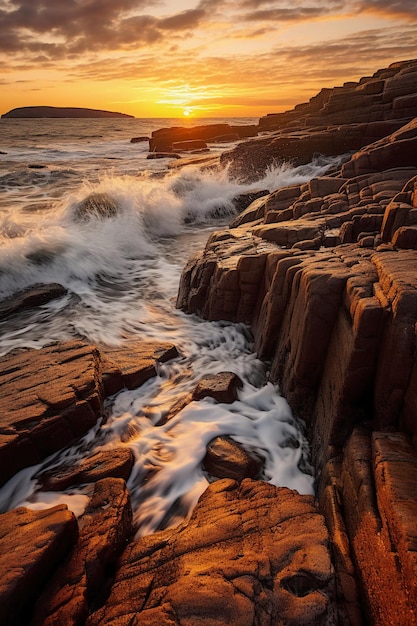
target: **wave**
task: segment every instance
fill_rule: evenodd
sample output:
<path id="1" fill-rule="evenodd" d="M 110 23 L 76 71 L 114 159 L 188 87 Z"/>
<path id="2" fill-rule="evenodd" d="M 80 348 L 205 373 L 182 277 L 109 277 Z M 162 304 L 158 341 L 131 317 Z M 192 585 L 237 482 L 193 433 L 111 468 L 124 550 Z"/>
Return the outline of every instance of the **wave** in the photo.
<path id="1" fill-rule="evenodd" d="M 263 179 L 249 185 L 242 185 L 230 179 L 227 169 L 220 171 L 201 171 L 196 168 L 186 168 L 170 173 L 163 178 L 157 178 L 149 171 L 137 176 L 104 175 L 96 182 L 85 181 L 75 190 L 54 203 L 48 210 L 31 215 L 23 211 L 11 211 L 4 216 L 0 228 L 0 294 L 7 295 L 34 282 L 60 282 L 69 288 L 72 279 L 90 280 L 100 274 L 117 274 L 129 268 L 132 259 L 155 258 L 161 253 L 157 244 L 161 238 L 174 237 L 185 231 L 187 227 L 212 224 L 215 219 L 231 216 L 235 213 L 233 199 L 241 193 L 255 189 L 267 189 L 271 191 L 287 185 L 303 182 L 326 171 L 333 161 L 323 163 L 312 163 L 306 166 L 294 168 L 286 164 L 270 168 Z"/>

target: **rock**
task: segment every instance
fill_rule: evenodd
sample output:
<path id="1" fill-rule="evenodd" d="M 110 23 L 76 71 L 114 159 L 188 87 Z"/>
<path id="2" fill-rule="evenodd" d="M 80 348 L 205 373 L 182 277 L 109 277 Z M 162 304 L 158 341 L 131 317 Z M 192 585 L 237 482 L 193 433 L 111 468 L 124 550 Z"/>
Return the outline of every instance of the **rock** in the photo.
<path id="1" fill-rule="evenodd" d="M 193 154 L 192 156 L 188 156 L 178 155 L 180 157 L 178 160 L 172 161 L 167 165 L 168 169 L 176 169 L 186 167 L 191 165 L 194 166 L 198 166 L 201 171 L 209 170 L 214 171 L 220 169 L 219 164 L 219 155 L 207 154 L 206 152 L 203 154 Z"/>
<path id="2" fill-rule="evenodd" d="M 175 151 L 186 151 L 203 150 L 207 149 L 207 145 L 205 141 L 199 140 L 189 140 L 187 141 L 178 141 L 172 143 L 172 149 L 175 153 Z"/>
<path id="3" fill-rule="evenodd" d="M 140 143 L 142 142 L 149 141 L 149 137 L 145 136 L 138 136 L 140 137 L 135 137 L 131 138 L 130 143 Z"/>
<path id="4" fill-rule="evenodd" d="M 147 159 L 149 160 L 156 159 L 162 159 L 166 158 L 173 159 L 181 159 L 181 155 L 178 154 L 173 152 L 164 152 L 159 151 L 155 152 L 151 152 L 147 155 Z"/>
<path id="5" fill-rule="evenodd" d="M 172 150 L 175 142 L 185 142 L 197 140 L 201 140 L 206 142 L 213 142 L 218 137 L 229 135 L 237 135 L 241 137 L 255 136 L 257 133 L 257 129 L 254 125 L 240 126 L 231 126 L 228 124 L 209 124 L 200 126 L 188 127 L 178 127 L 164 128 L 153 132 L 149 144 L 149 148 L 150 152 L 155 152 L 163 151 L 168 152 Z"/>
<path id="6" fill-rule="evenodd" d="M 37 477 L 44 491 L 61 491 L 66 489 L 71 486 L 86 483 L 95 483 L 105 478 L 121 478 L 127 481 L 131 472 L 134 462 L 134 455 L 131 449 L 127 448 L 113 448 L 95 454 L 82 461 L 79 465 L 60 466 L 51 470 L 44 472 Z"/>
<path id="7" fill-rule="evenodd" d="M 104 598 L 109 576 L 132 534 L 132 515 L 129 496 L 123 479 L 106 479 L 97 482 L 94 492 L 80 523 L 80 535 L 74 550 L 66 561 L 58 570 L 37 601 L 30 626 L 50 626 L 57 624 L 64 626 L 71 624 L 84 624 L 92 604 Z"/>
<path id="8" fill-rule="evenodd" d="M 86 623 L 90 626 L 119 623 L 164 624 L 195 624 L 201 622 L 214 625 L 227 624 L 250 625 L 254 623 L 321 625 L 335 625 L 334 578 L 328 547 L 328 538 L 326 528 L 311 496 L 302 496 L 294 491 L 247 479 L 240 483 L 228 480 L 215 481 L 203 494 L 189 521 L 176 528 L 159 532 L 133 542 L 123 554 L 119 571 L 106 604 L 90 616 Z"/>
<path id="9" fill-rule="evenodd" d="M 232 224 L 232 229 L 213 232 L 203 252 L 192 257 L 183 271 L 176 305 L 208 319 L 223 319 L 251 324 L 257 355 L 271 362 L 269 379 L 278 385 L 294 411 L 305 421 L 317 474 L 321 505 L 331 534 L 332 553 L 337 572 L 338 620 L 344 624 L 415 624 L 415 519 L 415 471 L 417 439 L 417 282 L 415 274 L 417 247 L 416 92 L 417 60 L 396 64 L 354 84 L 323 91 L 308 103 L 269 119 L 266 126 L 275 132 L 240 145 L 221 157 L 242 180 L 254 180 L 274 159 L 286 157 L 297 164 L 311 158 L 314 149 L 328 154 L 359 142 L 364 144 L 336 171 L 303 184 L 280 189 L 251 204 Z"/>
<path id="10" fill-rule="evenodd" d="M 87 221 L 93 218 L 100 219 L 109 219 L 117 216 L 120 211 L 116 201 L 111 196 L 106 193 L 93 192 L 80 202 L 74 209 L 74 219 L 81 221 Z"/>
<path id="11" fill-rule="evenodd" d="M 405 434 L 375 432 L 371 435 L 368 430 L 359 427 L 353 433 L 345 449 L 342 465 L 335 465 L 327 474 L 326 494 L 332 481 L 337 495 L 333 512 L 324 500 L 323 507 L 327 518 L 335 548 L 340 554 L 350 552 L 356 565 L 356 572 L 365 601 L 365 623 L 413 625 L 417 624 L 417 619 L 414 608 L 417 604 L 415 567 L 415 521 L 417 501 L 417 482 L 416 478 L 417 454 Z M 345 533 L 339 533 L 336 525 L 332 524 L 342 510 L 345 518 Z M 338 576 L 346 579 L 346 571 L 340 570 Z"/>
<path id="12" fill-rule="evenodd" d="M 121 347 L 115 347 L 101 346 L 100 351 L 110 362 L 114 362 L 117 367 L 121 372 L 124 384 L 129 389 L 137 388 L 152 377 L 156 375 L 156 370 L 158 363 L 164 363 L 178 356 L 178 352 L 176 348 L 173 344 L 167 342 L 145 341 L 130 341 L 129 344 Z"/>
<path id="13" fill-rule="evenodd" d="M 217 374 L 210 374 L 206 375 L 201 379 L 192 393 L 192 400 L 199 400 L 208 397 L 214 398 L 217 402 L 228 403 L 234 402 L 237 398 L 237 390 L 242 387 L 242 382 L 238 376 L 232 372 L 221 372 Z"/>
<path id="14" fill-rule="evenodd" d="M 3 484 L 20 469 L 37 463 L 87 432 L 102 414 L 104 397 L 110 393 L 115 393 L 125 386 L 135 388 L 156 374 L 157 365 L 177 356 L 176 347 L 169 343 L 155 342 L 131 342 L 128 347 L 113 348 L 105 347 L 100 348 L 78 341 L 72 341 L 34 350 L 30 350 L 4 356 L 0 360 L 0 385 L 3 411 L 0 415 L 0 483 Z"/>
<path id="15" fill-rule="evenodd" d="M 264 197 L 269 194 L 268 190 L 260 190 L 256 191 L 250 191 L 240 194 L 234 198 L 232 202 L 237 213 L 241 213 L 251 205 L 256 200 Z"/>
<path id="16" fill-rule="evenodd" d="M 241 481 L 246 478 L 258 478 L 263 466 L 263 460 L 258 456 L 253 453 L 247 452 L 242 446 L 229 437 L 216 437 L 208 444 L 206 455 L 202 462 L 203 468 L 213 476 L 217 478 L 229 478 L 237 481 Z"/>
<path id="17" fill-rule="evenodd" d="M 344 164 L 342 168 L 342 175 L 349 178 L 355 176 L 359 176 L 370 172 L 381 171 L 391 168 L 394 164 L 398 167 L 411 166 L 415 166 L 416 162 L 415 155 L 417 143 L 417 119 L 415 119 L 408 124 L 402 127 L 388 137 L 371 144 L 354 155 L 351 160 Z"/>
<path id="18" fill-rule="evenodd" d="M 73 341 L 62 344 L 58 344 L 38 350 L 30 350 L 0 358 L 1 365 L 0 382 L 3 409 L 0 419 L 1 426 L 0 447 L 0 481 L 2 485 L 20 469 L 36 463 L 88 431 L 96 422 L 101 413 L 103 402 L 103 392 L 100 373 L 101 365 L 99 351 L 93 346 L 77 341 Z"/>
<path id="19" fill-rule="evenodd" d="M 258 198 L 260 199 L 254 201 L 235 218 L 230 222 L 229 227 L 230 229 L 237 228 L 242 225 L 252 222 L 253 223 L 261 223 L 264 217 L 265 213 L 265 202 L 263 198 Z"/>
<path id="20" fill-rule="evenodd" d="M 198 401 L 210 396 L 218 402 L 231 403 L 237 399 L 237 390 L 242 386 L 242 382 L 238 376 L 231 372 L 221 372 L 215 375 L 209 374 L 202 377 L 192 392 L 189 392 L 179 395 L 174 403 L 169 409 L 155 424 L 157 426 L 163 425 L 174 417 L 189 404 L 193 401 Z"/>
<path id="21" fill-rule="evenodd" d="M 19 626 L 27 622 L 32 606 L 46 581 L 65 557 L 76 541 L 78 536 L 77 522 L 74 516 L 64 504 L 49 509 L 34 511 L 22 507 L 0 515 L 0 623 L 10 626 Z"/>
<path id="22" fill-rule="evenodd" d="M 16 293 L 4 300 L 0 301 L 0 315 L 3 319 L 24 310 L 41 306 L 52 300 L 62 297 L 67 294 L 67 289 L 61 285 L 56 283 L 48 284 L 36 284 Z"/>
<path id="23" fill-rule="evenodd" d="M 385 70 L 380 70 L 371 77 L 365 77 L 357 83 L 346 83 L 341 87 L 323 89 L 308 102 L 296 106 L 292 111 L 276 114 L 270 114 L 260 119 L 258 131 L 269 133 L 241 144 L 221 155 L 221 163 L 229 165 L 231 174 L 242 181 L 251 182 L 260 178 L 270 166 L 277 162 L 287 161 L 299 165 L 311 161 L 315 155 L 339 155 L 357 150 L 393 133 L 417 117 L 417 91 L 416 87 L 417 61 L 412 60 L 394 64 Z M 412 163 L 413 148 L 404 144 L 404 152 L 397 143 L 392 149 L 389 166 Z M 369 165 L 364 157 L 354 166 L 369 169 Z M 377 163 L 381 156 L 375 153 L 372 157 Z M 346 176 L 353 177 L 353 172 L 349 169 Z"/>

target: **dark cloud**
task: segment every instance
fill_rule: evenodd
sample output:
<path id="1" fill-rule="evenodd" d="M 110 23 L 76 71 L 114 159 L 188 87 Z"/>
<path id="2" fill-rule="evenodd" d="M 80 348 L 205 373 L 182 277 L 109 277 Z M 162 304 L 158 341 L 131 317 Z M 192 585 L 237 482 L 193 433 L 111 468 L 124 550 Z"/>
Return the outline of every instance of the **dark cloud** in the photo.
<path id="1" fill-rule="evenodd" d="M 327 8 L 318 6 L 320 7 L 300 7 L 276 9 L 267 9 L 255 11 L 242 16 L 245 21 L 296 21 L 307 20 L 327 14 L 329 12 Z"/>
<path id="2" fill-rule="evenodd" d="M 358 0 L 352 4 L 359 12 L 370 12 L 368 11 L 376 12 L 387 15 L 406 17 L 414 21 L 417 20 L 417 8 L 415 0 Z"/>
<path id="3" fill-rule="evenodd" d="M 197 26 L 204 16 L 204 10 L 200 9 L 186 11 L 162 19 L 138 13 L 155 4 L 150 0 L 90 0 L 86 2 L 78 0 L 15 0 L 0 4 L 0 14 L 0 50 L 6 53 L 28 52 L 32 53 L 41 52 L 56 59 L 92 51 L 136 48 L 141 45 L 145 46 L 160 41 L 163 37 L 163 33 L 168 30 L 173 33 Z M 55 41 L 52 46 L 50 40 Z"/>
<path id="4" fill-rule="evenodd" d="M 162 29 L 172 30 L 181 30 L 196 27 L 202 20 L 206 14 L 205 10 L 201 9 L 196 9 L 192 10 L 189 10 L 173 16 L 163 19 L 159 20 L 158 27 Z"/>

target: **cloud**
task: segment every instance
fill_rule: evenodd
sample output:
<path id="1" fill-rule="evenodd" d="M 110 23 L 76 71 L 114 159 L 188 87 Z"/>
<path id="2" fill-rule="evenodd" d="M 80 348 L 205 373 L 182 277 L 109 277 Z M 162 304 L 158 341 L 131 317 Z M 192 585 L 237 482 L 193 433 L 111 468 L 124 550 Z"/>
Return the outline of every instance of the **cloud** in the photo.
<path id="1" fill-rule="evenodd" d="M 298 21 L 311 19 L 328 13 L 328 9 L 319 6 L 317 7 L 308 7 L 273 9 L 258 10 L 247 14 L 242 17 L 246 21 Z"/>
<path id="2" fill-rule="evenodd" d="M 388 16 L 399 17 L 404 17 L 413 21 L 417 21 L 417 17 L 416 4 L 415 0 L 358 0 L 352 4 L 358 12 L 370 12 L 377 13 Z"/>
<path id="3" fill-rule="evenodd" d="M 196 9 L 192 10 L 189 10 L 173 16 L 163 19 L 158 22 L 158 27 L 162 29 L 171 30 L 181 30 L 196 27 L 201 21 L 205 17 L 206 13 L 204 9 Z"/>
<path id="4" fill-rule="evenodd" d="M 151 15 L 143 14 L 143 10 L 150 6 L 156 6 L 151 0 L 91 0 L 87 2 L 76 0 L 31 0 L 3 0 L 0 10 L 0 50 L 6 53 L 15 53 L 22 51 L 33 53 L 42 51 L 51 58 L 58 59 L 91 51 L 126 49 L 149 45 L 162 40 L 165 31 L 169 30 L 172 34 L 196 27 L 206 14 L 203 9 L 189 10 L 163 18 L 157 18 Z"/>

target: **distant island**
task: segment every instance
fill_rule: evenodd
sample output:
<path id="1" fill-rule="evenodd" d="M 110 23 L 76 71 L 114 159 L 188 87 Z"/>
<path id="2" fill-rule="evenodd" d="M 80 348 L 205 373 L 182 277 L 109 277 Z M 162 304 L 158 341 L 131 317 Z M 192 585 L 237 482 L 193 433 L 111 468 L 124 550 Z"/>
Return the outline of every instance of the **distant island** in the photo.
<path id="1" fill-rule="evenodd" d="M 27 107 L 21 107 L 13 109 L 1 116 L 3 118 L 133 118 L 134 116 L 117 112 L 75 107 L 63 107 L 41 106 L 29 106 Z"/>

